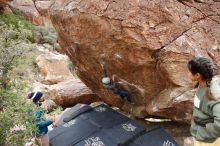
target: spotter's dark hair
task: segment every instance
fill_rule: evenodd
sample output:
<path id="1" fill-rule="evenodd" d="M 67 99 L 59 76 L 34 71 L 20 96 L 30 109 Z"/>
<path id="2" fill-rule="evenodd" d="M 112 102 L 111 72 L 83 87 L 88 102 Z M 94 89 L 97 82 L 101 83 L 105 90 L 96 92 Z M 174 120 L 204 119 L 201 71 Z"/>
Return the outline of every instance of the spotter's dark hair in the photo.
<path id="1" fill-rule="evenodd" d="M 188 68 L 192 74 L 194 74 L 198 73 L 202 75 L 203 80 L 207 81 L 206 82 L 207 87 L 210 87 L 210 85 L 213 75 L 213 66 L 209 59 L 208 59 L 204 57 L 196 57 L 194 58 L 188 62 Z M 197 85 L 198 87 L 198 84 Z"/>

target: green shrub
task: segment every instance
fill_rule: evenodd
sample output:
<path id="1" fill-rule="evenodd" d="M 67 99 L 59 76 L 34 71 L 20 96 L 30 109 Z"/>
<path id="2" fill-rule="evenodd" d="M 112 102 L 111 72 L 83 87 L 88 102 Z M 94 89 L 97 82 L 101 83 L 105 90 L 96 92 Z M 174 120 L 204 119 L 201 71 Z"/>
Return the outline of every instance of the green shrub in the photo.
<path id="1" fill-rule="evenodd" d="M 28 40 L 32 40 L 33 34 L 33 28 L 34 28 L 32 24 L 30 22 L 26 21 L 24 17 L 21 16 L 8 13 L 3 13 L 5 14 L 0 15 L 0 26 L 5 25 L 9 28 L 11 28 L 17 31 L 18 32 L 24 34 L 21 36 L 24 36 L 25 35 Z M 19 34 L 17 34 L 17 37 L 19 37 Z"/>
<path id="2" fill-rule="evenodd" d="M 36 130 L 34 117 L 28 116 L 28 111 L 32 108 L 33 104 L 31 103 L 27 103 L 25 97 L 21 96 L 27 86 L 26 81 L 18 78 L 12 78 L 11 73 L 15 68 L 23 63 L 27 54 L 36 47 L 31 42 L 33 35 L 33 26 L 23 18 L 17 15 L 9 14 L 2 14 L 0 17 L 0 122 L 0 145 L 6 146 L 13 145 L 22 145 L 26 142 L 32 137 L 31 132 L 34 130 Z M 20 130 L 16 130 L 14 129 L 17 124 L 18 128 L 20 125 Z M 25 74 L 20 73 L 21 77 Z"/>
<path id="3" fill-rule="evenodd" d="M 45 27 L 41 26 L 35 26 L 34 29 L 34 35 L 38 37 L 39 37 L 39 43 L 43 44 L 46 43 L 50 44 L 51 45 L 55 45 L 57 42 L 57 34 L 55 30 L 52 26 Z"/>
<path id="4" fill-rule="evenodd" d="M 26 142 L 32 138 L 32 131 L 36 131 L 37 129 L 36 130 L 35 118 L 28 115 L 28 111 L 35 108 L 33 104 L 31 103 L 26 102 L 26 98 L 18 95 L 8 90 L 0 90 L 0 122 L 0 145 L 22 145 Z M 20 129 L 16 129 L 15 126 L 20 126 Z"/>
<path id="5" fill-rule="evenodd" d="M 35 59 L 38 54 L 36 47 L 32 42 L 34 33 L 38 32 L 39 34 L 43 36 L 42 43 L 47 43 L 54 44 L 57 39 L 54 29 L 50 28 L 44 28 L 38 27 L 41 29 L 37 32 L 34 27 L 22 17 L 17 15 L 9 14 L 0 15 L 0 122 L 0 146 L 8 146 L 15 145 L 22 146 L 32 138 L 32 131 L 36 131 L 35 118 L 27 115 L 30 109 L 36 108 L 32 103 L 27 102 L 27 98 L 21 95 L 26 95 L 27 89 L 31 87 L 29 87 L 30 73 L 37 72 L 37 69 Z M 13 130 L 16 125 L 20 126 L 21 130 Z M 57 112 L 60 112 L 60 109 L 57 109 Z"/>
<path id="6" fill-rule="evenodd" d="M 31 43 L 30 39 L 31 41 L 33 34 L 33 26 L 22 18 L 22 17 L 16 15 L 10 14 L 2 14 L 4 15 L 0 15 L 0 88 L 6 88 L 10 80 L 10 78 L 8 75 L 10 71 L 18 65 L 19 61 L 19 60 L 24 59 L 24 57 L 27 53 L 35 48 L 35 46 Z"/>
<path id="7" fill-rule="evenodd" d="M 9 26 L 13 26 L 14 28 L 21 29 L 28 29 L 32 30 L 33 29 L 33 25 L 30 22 L 26 21 L 24 17 L 20 15 L 17 15 L 9 13 L 3 13 L 5 14 L 1 14 L 0 17 L 0 21 L 4 22 L 5 24 Z"/>

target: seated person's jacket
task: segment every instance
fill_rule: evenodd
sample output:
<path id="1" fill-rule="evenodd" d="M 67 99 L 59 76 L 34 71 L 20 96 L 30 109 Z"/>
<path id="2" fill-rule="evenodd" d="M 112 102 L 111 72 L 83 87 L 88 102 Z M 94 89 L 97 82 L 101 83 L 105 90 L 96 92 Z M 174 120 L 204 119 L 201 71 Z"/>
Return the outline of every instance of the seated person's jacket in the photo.
<path id="1" fill-rule="evenodd" d="M 29 113 L 29 115 L 35 114 L 36 118 L 36 125 L 38 129 L 38 131 L 33 133 L 34 136 L 39 137 L 44 135 L 47 134 L 48 130 L 48 126 L 52 124 L 53 123 L 52 121 L 47 119 L 43 119 L 42 115 L 43 116 L 45 112 L 46 111 L 40 110 L 42 111 L 31 110 Z"/>

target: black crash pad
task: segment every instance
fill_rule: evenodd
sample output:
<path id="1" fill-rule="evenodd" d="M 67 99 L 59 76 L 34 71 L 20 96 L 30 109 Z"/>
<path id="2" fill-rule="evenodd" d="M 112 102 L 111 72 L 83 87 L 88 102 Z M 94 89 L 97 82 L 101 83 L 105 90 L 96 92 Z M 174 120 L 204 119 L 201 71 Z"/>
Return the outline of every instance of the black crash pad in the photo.
<path id="1" fill-rule="evenodd" d="M 95 132 L 99 130 L 100 129 L 90 122 L 79 117 L 76 118 L 70 121 L 69 122 L 55 128 L 51 131 L 50 131 L 48 135 L 49 135 L 50 145 L 53 146 L 70 146 L 78 142 L 87 137 Z"/>
<path id="2" fill-rule="evenodd" d="M 102 104 L 93 108 L 86 106 L 84 108 L 79 105 L 72 108 L 63 114 L 60 119 L 58 126 L 51 131 L 49 133 L 50 146 L 178 146 L 177 144 L 169 134 L 167 134 L 165 130 L 161 128 L 159 128 L 146 132 L 144 126 L 115 111 L 106 105 Z M 68 119 L 66 123 L 62 120 L 66 118 Z"/>
<path id="3" fill-rule="evenodd" d="M 83 105 L 82 107 L 82 104 L 78 104 L 76 105 L 63 113 L 63 114 L 58 121 L 57 121 L 55 126 L 59 126 L 64 124 L 64 122 L 65 124 L 64 119 L 68 119 L 68 121 L 69 121 L 74 118 L 78 116 L 84 112 L 88 111 L 89 110 L 93 108 L 88 105 Z"/>
<path id="4" fill-rule="evenodd" d="M 104 129 L 104 128 L 101 130 L 96 132 L 75 145 L 73 146 L 85 146 L 86 144 L 90 146 L 91 144 L 91 146 L 100 144 L 102 146 L 127 146 L 127 144 L 133 140 L 136 137 L 143 133 L 145 129 L 144 126 L 137 123 L 131 120 L 124 122 L 109 129 Z"/>
<path id="5" fill-rule="evenodd" d="M 103 131 L 102 130 L 100 131 L 95 133 L 84 139 L 78 143 L 72 146 L 118 146 L 117 140 L 116 142 L 113 138 L 112 140 L 112 137 L 108 135 Z"/>
<path id="6" fill-rule="evenodd" d="M 91 121 L 93 123 L 98 125 L 96 126 L 99 126 L 103 128 L 110 128 L 114 126 L 124 122 L 130 120 L 129 118 L 115 111 L 111 108 L 108 106 L 104 104 L 102 104 L 98 106 L 94 108 L 94 109 L 87 112 L 80 116 Z"/>
<path id="7" fill-rule="evenodd" d="M 105 130 L 107 134 L 108 134 L 113 137 L 114 140 L 118 142 L 119 145 L 126 145 L 132 140 L 136 137 L 143 133 L 144 133 L 145 129 L 146 128 L 142 125 L 132 120 L 128 120 L 130 121 L 126 121 L 109 129 Z"/>
<path id="8" fill-rule="evenodd" d="M 144 133 L 144 134 L 136 138 L 132 143 L 128 144 L 128 146 L 179 146 L 176 142 L 163 128 L 159 127 L 160 128 L 156 128 Z"/>

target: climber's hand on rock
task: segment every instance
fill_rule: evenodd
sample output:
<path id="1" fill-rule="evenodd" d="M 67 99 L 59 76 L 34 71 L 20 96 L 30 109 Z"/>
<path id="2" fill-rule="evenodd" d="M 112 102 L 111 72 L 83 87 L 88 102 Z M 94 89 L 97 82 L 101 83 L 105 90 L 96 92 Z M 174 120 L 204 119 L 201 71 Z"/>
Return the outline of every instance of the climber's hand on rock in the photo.
<path id="1" fill-rule="evenodd" d="M 101 64 L 101 68 L 104 69 L 104 63 L 103 62 L 99 63 Z"/>
<path id="2" fill-rule="evenodd" d="M 117 77 L 117 75 L 115 74 L 112 75 L 112 79 L 114 82 Z"/>

